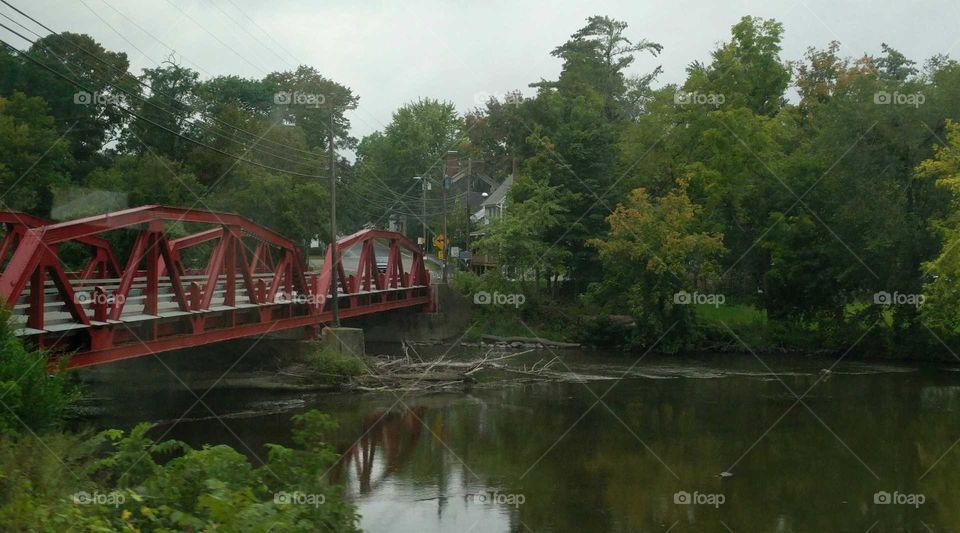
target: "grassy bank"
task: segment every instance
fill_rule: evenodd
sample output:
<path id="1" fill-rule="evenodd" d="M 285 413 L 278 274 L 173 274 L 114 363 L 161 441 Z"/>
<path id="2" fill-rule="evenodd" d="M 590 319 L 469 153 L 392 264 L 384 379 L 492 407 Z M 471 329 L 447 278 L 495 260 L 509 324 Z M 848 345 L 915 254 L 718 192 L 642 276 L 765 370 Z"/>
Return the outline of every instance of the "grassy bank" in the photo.
<path id="1" fill-rule="evenodd" d="M 825 353 L 842 353 L 849 350 L 848 357 L 953 361 L 950 350 L 957 351 L 955 334 L 937 332 L 919 325 L 911 329 L 896 328 L 893 311 L 863 304 L 847 306 L 842 318 L 821 318 L 805 321 L 770 318 L 765 310 L 750 304 L 733 304 L 720 305 L 690 305 L 690 319 L 670 331 L 653 349 L 670 353 L 690 352 Z M 582 302 L 533 296 L 521 306 L 473 305 L 474 316 L 466 338 L 477 339 L 482 335 L 535 337 L 562 342 L 576 342 L 599 348 L 634 352 L 646 350 L 648 345 L 638 339 L 650 338 L 638 334 L 644 325 L 640 319 L 633 325 L 626 325 L 632 318 L 624 315 L 611 316 Z M 510 288 L 499 288 L 495 290 L 509 292 Z"/>

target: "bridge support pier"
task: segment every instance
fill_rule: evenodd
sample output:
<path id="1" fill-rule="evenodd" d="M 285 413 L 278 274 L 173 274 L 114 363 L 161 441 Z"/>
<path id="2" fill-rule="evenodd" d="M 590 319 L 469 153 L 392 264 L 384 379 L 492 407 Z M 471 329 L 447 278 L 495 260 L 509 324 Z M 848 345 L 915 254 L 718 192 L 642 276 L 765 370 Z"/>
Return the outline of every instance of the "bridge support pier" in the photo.
<path id="1" fill-rule="evenodd" d="M 321 333 L 321 342 L 324 347 L 345 355 L 360 357 L 365 354 L 364 341 L 364 330 L 359 328 L 337 327 L 324 327 Z"/>

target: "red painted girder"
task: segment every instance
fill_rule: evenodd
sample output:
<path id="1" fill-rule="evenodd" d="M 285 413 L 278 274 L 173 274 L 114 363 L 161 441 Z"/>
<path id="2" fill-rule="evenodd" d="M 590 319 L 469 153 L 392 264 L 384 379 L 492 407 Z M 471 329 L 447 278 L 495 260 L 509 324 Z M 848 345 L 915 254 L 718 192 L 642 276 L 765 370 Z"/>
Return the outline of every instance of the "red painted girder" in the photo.
<path id="1" fill-rule="evenodd" d="M 159 220 L 189 223 L 203 223 L 224 226 L 238 226 L 248 233 L 261 239 L 268 241 L 277 246 L 292 250 L 296 249 L 295 243 L 278 233 L 258 225 L 242 216 L 232 213 L 205 211 L 167 206 L 151 205 L 71 221 L 43 226 L 43 239 L 45 243 L 51 244 L 96 234 L 111 230 Z"/>
<path id="2" fill-rule="evenodd" d="M 53 221 L 48 220 L 21 212 L 8 210 L 4 211 L 0 211 L 0 224 L 19 225 L 24 227 L 30 229 L 53 224 Z M 105 239 L 94 236 L 86 236 L 75 239 L 80 243 L 99 248 L 111 249 L 110 243 Z"/>
<path id="3" fill-rule="evenodd" d="M 341 249 L 346 249 L 351 247 L 358 242 L 369 239 L 381 239 L 388 240 L 397 239 L 401 246 L 412 252 L 419 253 L 423 251 L 415 244 L 403 235 L 397 232 L 368 228 L 356 232 L 338 240 Z"/>
<path id="4" fill-rule="evenodd" d="M 171 240 L 170 242 L 172 250 L 178 251 L 206 242 L 220 238 L 223 234 L 223 226 L 211 229 L 183 237 Z"/>
<path id="5" fill-rule="evenodd" d="M 173 337 L 163 338 L 143 343 L 138 342 L 101 350 L 79 353 L 70 358 L 68 368 L 77 368 L 107 363 L 178 349 L 194 347 L 217 342 L 304 327 L 329 323 L 333 319 L 330 312 L 294 317 L 258 323 L 240 325 L 229 328 Z M 396 309 L 429 305 L 432 299 L 428 296 L 378 303 L 356 308 L 346 308 L 339 311 L 341 318 L 348 318 Z"/>

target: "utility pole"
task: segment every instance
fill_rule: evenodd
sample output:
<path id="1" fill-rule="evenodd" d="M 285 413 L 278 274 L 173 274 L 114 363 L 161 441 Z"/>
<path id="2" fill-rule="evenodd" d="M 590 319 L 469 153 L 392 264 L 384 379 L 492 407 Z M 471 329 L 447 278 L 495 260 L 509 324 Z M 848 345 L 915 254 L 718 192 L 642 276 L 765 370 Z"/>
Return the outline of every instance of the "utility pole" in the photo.
<path id="1" fill-rule="evenodd" d="M 442 227 L 443 237 L 443 244 L 442 248 L 443 252 L 442 275 L 442 282 L 447 283 L 447 273 L 449 241 L 449 237 L 447 234 L 447 195 L 448 177 L 444 176 L 442 182 L 442 209 L 443 223 Z"/>
<path id="2" fill-rule="evenodd" d="M 448 208 L 447 204 L 448 190 L 452 178 L 456 176 L 459 170 L 459 162 L 456 151 L 448 151 L 445 157 L 445 162 L 441 185 L 442 189 L 442 209 L 443 223 L 442 227 L 443 237 L 442 282 L 446 283 L 448 279 L 449 250 L 450 238 L 448 234 L 448 218 L 447 214 Z M 470 186 L 468 176 L 468 191 Z"/>
<path id="3" fill-rule="evenodd" d="M 331 302 L 332 322 L 332 327 L 340 327 L 338 303 L 338 259 L 336 213 L 336 169 L 333 124 L 334 126 L 334 107 L 330 108 L 329 137 L 330 179 L 330 197 L 331 203 L 330 214 L 331 238 L 330 245 L 331 255 L 330 274 L 332 298 Z"/>
<path id="4" fill-rule="evenodd" d="M 426 177 L 421 177 L 422 199 L 422 212 L 421 216 L 422 236 L 423 242 L 422 240 L 423 249 L 425 253 L 428 249 L 426 217 L 426 203 L 427 181 Z"/>

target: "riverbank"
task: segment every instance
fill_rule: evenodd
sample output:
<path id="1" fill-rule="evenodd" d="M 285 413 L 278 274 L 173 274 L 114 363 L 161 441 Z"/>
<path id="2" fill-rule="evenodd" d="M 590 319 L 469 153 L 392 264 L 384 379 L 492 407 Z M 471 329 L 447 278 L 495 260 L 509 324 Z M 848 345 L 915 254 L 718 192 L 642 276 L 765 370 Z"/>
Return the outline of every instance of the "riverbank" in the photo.
<path id="1" fill-rule="evenodd" d="M 255 416 L 259 413 L 279 413 L 295 409 L 332 394 L 413 394 L 452 393 L 468 396 L 478 390 L 508 388 L 546 383 L 586 383 L 638 378 L 669 379 L 737 374 L 745 359 L 770 364 L 800 364 L 810 367 L 811 373 L 829 375 L 842 354 L 805 352 L 692 351 L 681 354 L 628 354 L 616 349 L 600 350 L 588 347 L 559 347 L 510 339 L 489 343 L 484 341 L 383 343 L 368 343 L 369 356 L 350 358 L 358 363 L 348 371 L 328 372 L 337 365 L 322 363 L 326 371 L 318 375 L 308 360 L 318 345 L 304 342 L 263 340 L 250 351 L 240 350 L 241 343 L 227 346 L 198 358 L 190 353 L 161 354 L 163 359 L 146 358 L 90 370 L 85 383 L 90 398 L 81 403 L 78 415 L 101 426 L 125 427 L 141 420 L 211 419 L 211 413 L 195 401 L 202 396 L 204 404 L 220 404 L 228 416 Z M 856 357 L 844 355 L 840 364 L 848 364 L 910 369 L 927 368 L 953 373 L 957 365 L 939 362 L 875 360 Z M 148 404 L 165 406 L 160 417 L 150 409 L 143 407 Z M 252 406 L 256 409 L 233 410 L 237 402 Z M 145 376 L 134 383 L 126 378 L 131 375 Z M 119 413 L 112 407 L 117 404 L 129 405 Z"/>
<path id="2" fill-rule="evenodd" d="M 770 318 L 765 311 L 749 304 L 711 305 L 692 305 L 693 315 L 689 321 L 676 323 L 651 341 L 649 334 L 639 334 L 644 326 L 628 315 L 604 315 L 576 303 L 542 302 L 530 308 L 514 308 L 477 306 L 463 338 L 478 342 L 484 337 L 526 338 L 526 342 L 544 342 L 571 343 L 593 348 L 636 354 L 648 351 L 678 354 L 696 352 L 725 354 L 749 351 L 765 354 L 822 354 L 869 360 L 925 361 L 950 363 L 960 360 L 960 338 L 955 334 L 918 325 L 908 330 L 894 330 L 892 309 L 873 316 L 865 306 L 851 307 L 842 319 L 803 322 Z"/>

